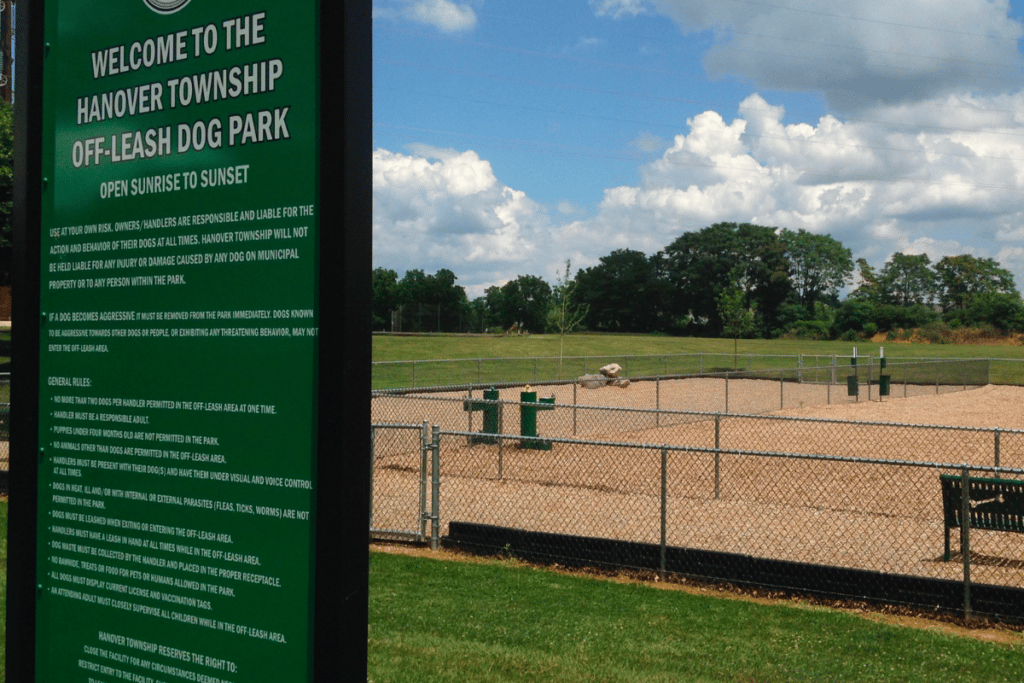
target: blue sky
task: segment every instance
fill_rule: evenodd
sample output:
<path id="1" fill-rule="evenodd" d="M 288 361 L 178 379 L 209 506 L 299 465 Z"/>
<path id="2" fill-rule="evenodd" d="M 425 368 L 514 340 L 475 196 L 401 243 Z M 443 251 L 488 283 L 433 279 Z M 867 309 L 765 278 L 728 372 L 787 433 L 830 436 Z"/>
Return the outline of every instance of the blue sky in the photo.
<path id="1" fill-rule="evenodd" d="M 619 247 L 655 253 L 681 234 L 721 221 L 743 221 L 830 234 L 879 268 L 893 252 L 927 253 L 933 261 L 958 252 L 996 258 L 1024 284 L 1024 67 L 1021 4 L 981 0 L 853 0 L 840 6 L 797 0 L 594 0 L 551 2 L 492 0 L 374 0 L 374 265 L 395 269 L 452 270 L 472 298 L 523 273 L 553 281 L 567 259 L 585 268 Z"/>

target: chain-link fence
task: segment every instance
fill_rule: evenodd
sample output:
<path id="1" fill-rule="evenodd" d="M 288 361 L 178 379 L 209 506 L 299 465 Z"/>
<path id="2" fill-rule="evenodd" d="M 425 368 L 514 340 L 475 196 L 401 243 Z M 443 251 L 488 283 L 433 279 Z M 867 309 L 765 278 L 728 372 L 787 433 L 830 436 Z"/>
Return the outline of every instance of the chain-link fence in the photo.
<path id="1" fill-rule="evenodd" d="M 922 361 L 806 358 L 795 367 L 684 376 L 633 377 L 628 384 L 587 389 L 578 380 L 441 387 L 433 389 L 373 392 L 374 469 L 371 537 L 458 543 L 564 563 L 601 564 L 674 572 L 701 578 L 964 611 L 1024 621 L 1024 535 L 1024 506 L 1024 430 L 889 423 L 771 414 L 782 409 L 880 401 L 884 383 L 891 397 L 932 396 L 989 384 L 993 365 L 989 360 Z M 948 493 L 941 477 L 1000 482 L 998 490 L 967 486 L 968 496 Z M 431 440 L 426 437 L 426 421 L 435 426 Z M 971 531 L 971 514 L 981 514 Z M 953 537 L 947 561 L 946 538 Z"/>
<path id="2" fill-rule="evenodd" d="M 823 355 L 769 355 L 696 353 L 692 354 L 503 358 L 483 358 L 400 361 L 380 361 L 372 363 L 372 386 L 374 390 L 404 389 L 495 384 L 518 384 L 568 380 L 596 372 L 603 366 L 614 363 L 623 367 L 623 377 L 646 378 L 731 373 L 769 373 L 784 371 L 796 380 L 845 384 L 847 375 L 856 374 L 861 384 L 877 380 L 880 373 L 892 375 L 892 383 L 927 384 L 952 387 L 967 381 L 971 384 L 1024 384 L 1024 359 L 954 359 L 888 358 L 888 373 L 881 371 L 881 357 L 857 356 L 856 371 L 851 370 L 851 356 Z M 895 369 L 903 365 L 902 375 Z M 978 373 L 984 368 L 984 379 Z"/>
<path id="3" fill-rule="evenodd" d="M 408 465 L 396 465 L 395 456 L 384 452 L 378 425 L 374 457 L 374 521 L 393 512 L 380 509 L 400 503 L 422 536 L 566 563 L 592 563 L 680 573 L 704 579 L 744 582 L 797 591 L 806 590 L 855 599 L 878 599 L 930 609 L 938 607 L 1015 620 L 1024 619 L 1024 537 L 1012 531 L 1024 532 L 1024 469 L 919 460 L 916 449 L 885 453 L 886 457 L 847 457 L 690 446 L 495 435 L 483 441 L 476 432 L 434 429 L 430 447 L 414 453 L 422 428 L 412 425 L 388 428 L 417 434 L 402 443 Z M 964 481 L 1004 481 L 998 494 L 982 486 L 944 506 L 941 475 Z M 387 475 L 396 478 L 390 492 L 403 486 L 404 496 L 382 492 L 379 482 Z M 953 537 L 947 561 L 945 538 Z"/>
<path id="4" fill-rule="evenodd" d="M 625 377 L 621 387 L 606 386 L 599 380 L 594 388 L 579 380 L 541 381 L 531 384 L 560 404 L 609 406 L 659 410 L 693 410 L 730 413 L 757 413 L 817 405 L 828 405 L 877 400 L 885 390 L 890 397 L 908 397 L 961 391 L 987 385 L 990 368 L 988 360 L 934 361 L 893 363 L 884 368 L 870 365 L 818 367 L 810 366 L 754 371 L 657 376 Z M 480 397 L 487 388 L 497 389 L 502 400 L 517 400 L 526 383 L 509 381 L 490 385 L 450 384 L 431 388 L 382 390 L 371 392 L 375 407 L 385 405 L 390 397 L 413 396 L 425 401 L 431 398 Z M 375 413 L 374 420 L 408 422 L 409 418 L 383 409 L 385 413 Z M 413 422 L 436 419 L 430 413 L 411 417 Z"/>
<path id="5" fill-rule="evenodd" d="M 428 439 L 427 422 L 420 425 L 375 423 L 371 425 L 371 478 L 370 537 L 378 539 L 412 540 L 424 543 L 428 537 Z"/>
<path id="6" fill-rule="evenodd" d="M 902 459 L 903 454 L 913 454 L 914 458 L 983 466 L 1024 468 L 1024 431 L 1012 429 L 888 423 L 772 415 L 707 413 L 692 411 L 651 410 L 551 403 L 545 404 L 536 418 L 537 430 L 534 435 L 546 438 L 584 438 L 601 442 L 638 441 L 665 443 L 676 447 L 733 449 L 757 451 L 769 449 L 798 454 Z M 489 433 L 521 434 L 521 408 L 537 408 L 537 403 L 458 399 L 439 397 L 394 396 L 373 398 L 375 422 L 411 422 L 410 415 L 433 415 L 431 422 L 448 431 L 475 432 L 477 441 L 485 432 L 483 410 L 467 410 L 467 404 L 474 408 L 493 407 L 500 417 Z"/>
<path id="7" fill-rule="evenodd" d="M 608 386 L 587 390 L 574 381 L 543 385 L 541 394 L 549 394 L 545 405 L 521 403 L 525 386 L 421 392 L 375 392 L 371 397 L 371 412 L 374 423 L 420 424 L 425 420 L 451 431 L 479 431 L 612 441 L 642 441 L 701 448 L 716 447 L 764 450 L 767 443 L 790 452 L 858 457 L 884 455 L 893 449 L 921 454 L 922 459 L 954 458 L 959 462 L 987 465 L 1024 466 L 1021 438 L 1012 430 L 933 427 L 915 425 L 867 423 L 765 415 L 774 411 L 878 399 L 879 385 L 868 383 L 868 375 L 852 396 L 848 386 L 800 379 L 813 371 L 798 369 L 639 381 L 623 389 Z M 977 387 L 987 369 L 986 361 L 959 364 L 927 363 L 890 366 L 894 376 L 905 381 L 888 386 L 896 396 L 919 396 Z M 536 431 L 522 431 L 523 405 L 534 406 Z M 958 384 L 934 383 L 935 376 Z"/>

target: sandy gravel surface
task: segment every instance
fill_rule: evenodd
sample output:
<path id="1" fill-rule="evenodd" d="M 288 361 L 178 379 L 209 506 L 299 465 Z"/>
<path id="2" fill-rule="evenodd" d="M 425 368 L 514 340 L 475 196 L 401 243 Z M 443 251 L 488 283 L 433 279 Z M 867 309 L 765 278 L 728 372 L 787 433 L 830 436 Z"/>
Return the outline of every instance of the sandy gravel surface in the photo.
<path id="1" fill-rule="evenodd" d="M 668 470 L 668 542 L 673 545 L 904 574 L 960 579 L 962 572 L 955 530 L 953 562 L 942 562 L 943 529 L 938 476 L 943 468 L 797 460 L 763 456 L 719 455 L 710 453 L 672 452 Z M 512 440 L 502 445 L 468 445 L 463 436 L 442 441 L 441 534 L 452 519 L 546 531 L 657 543 L 660 532 L 660 449 L 558 444 L 550 451 L 522 450 Z M 968 430 L 927 430 L 801 421 L 771 422 L 749 417 L 721 417 L 718 429 L 722 448 L 953 463 L 994 464 L 994 429 L 1024 430 L 1024 388 L 988 387 L 935 395 L 934 388 L 911 397 L 855 402 L 836 405 L 823 405 L 838 388 L 753 381 L 731 381 L 729 389 L 730 410 L 759 409 L 775 403 L 774 415 L 835 420 L 972 427 Z M 540 413 L 540 434 L 555 437 L 576 429 L 576 437 L 709 448 L 714 446 L 714 418 L 681 419 L 630 412 L 589 411 L 579 408 Z M 414 433 L 380 436 L 374 478 L 374 528 L 418 530 L 419 457 Z M 688 380 L 675 383 L 637 383 L 626 389 L 577 390 L 577 402 L 630 408 L 656 400 L 664 408 L 714 411 L 713 402 L 725 399 L 720 380 Z M 976 532 L 972 536 L 972 580 L 1024 587 L 1024 534 Z M 465 413 L 459 401 L 433 399 L 374 404 L 374 421 L 430 420 L 451 429 L 480 429 L 479 413 Z M 1024 433 L 1005 432 L 1000 435 L 1002 465 L 1024 468 Z M 518 432 L 518 410 L 514 410 L 505 431 Z M 572 387 L 557 387 L 571 401 Z"/>

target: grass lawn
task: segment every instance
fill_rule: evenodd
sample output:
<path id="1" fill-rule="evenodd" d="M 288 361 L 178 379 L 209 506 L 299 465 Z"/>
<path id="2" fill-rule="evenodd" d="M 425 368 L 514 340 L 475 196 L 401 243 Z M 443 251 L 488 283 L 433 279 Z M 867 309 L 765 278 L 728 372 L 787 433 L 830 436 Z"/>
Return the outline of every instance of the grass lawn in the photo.
<path id="1" fill-rule="evenodd" d="M 521 337 L 509 336 L 428 335 L 420 336 L 374 335 L 373 340 L 373 361 L 384 361 L 465 358 L 558 357 L 559 353 L 559 335 L 537 335 Z M 893 358 L 1024 358 L 1024 347 L 1009 345 L 975 345 L 887 343 L 790 340 L 738 340 L 737 353 L 763 355 L 832 354 L 849 355 L 855 345 L 860 354 L 878 355 L 878 346 L 884 346 L 886 355 Z M 565 337 L 564 354 L 568 356 L 646 355 L 703 353 L 733 354 L 733 339 L 719 339 L 641 335 L 572 334 Z"/>
<path id="2" fill-rule="evenodd" d="M 511 681 L 559 682 L 694 681 L 888 681 L 1024 681 L 1024 639 L 1013 637 L 1013 644 L 990 643 L 939 632 L 878 623 L 835 610 L 787 605 L 765 605 L 565 574 L 508 561 L 462 562 L 371 552 L 368 680 L 375 683 L 435 681 L 482 682 Z"/>
<path id="3" fill-rule="evenodd" d="M 613 335 L 575 334 L 566 336 L 564 347 L 565 364 L 559 371 L 559 335 L 499 336 L 434 335 L 414 336 L 374 335 L 373 340 L 373 360 L 377 362 L 450 359 L 484 359 L 478 363 L 473 361 L 447 364 L 429 363 L 418 367 L 414 377 L 409 366 L 374 366 L 373 388 L 450 385 L 487 382 L 528 381 L 575 377 L 586 372 L 594 372 L 600 366 L 594 360 L 585 366 L 578 357 L 597 357 L 622 364 L 631 376 L 698 372 L 697 366 L 676 367 L 656 357 L 680 354 L 714 354 L 702 359 L 701 372 L 749 368 L 794 368 L 793 355 L 850 355 L 855 345 L 859 355 L 879 355 L 879 346 L 884 346 L 886 358 L 986 358 L 1016 360 L 1024 358 L 1024 347 L 1009 345 L 957 345 L 850 342 L 818 342 L 798 340 L 740 340 L 737 345 L 738 359 L 733 357 L 734 340 L 643 335 Z M 992 363 L 992 382 L 1024 383 L 1024 364 Z M 520 359 L 489 364 L 485 359 Z M 744 355 L 760 356 L 756 359 L 745 359 Z"/>
<path id="4" fill-rule="evenodd" d="M 8 500 L 0 500 L 0 539 L 0 644 L 0 680 L 6 680 L 6 594 L 7 570 Z"/>

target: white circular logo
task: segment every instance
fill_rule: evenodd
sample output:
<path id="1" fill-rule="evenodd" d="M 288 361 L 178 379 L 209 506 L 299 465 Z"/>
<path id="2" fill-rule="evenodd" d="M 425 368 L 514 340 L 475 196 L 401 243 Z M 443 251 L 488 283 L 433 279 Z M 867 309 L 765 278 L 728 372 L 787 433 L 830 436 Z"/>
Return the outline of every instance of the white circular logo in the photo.
<path id="1" fill-rule="evenodd" d="M 188 4 L 191 0 L 144 0 L 145 4 L 152 10 L 160 14 L 171 14 L 177 12 Z"/>

